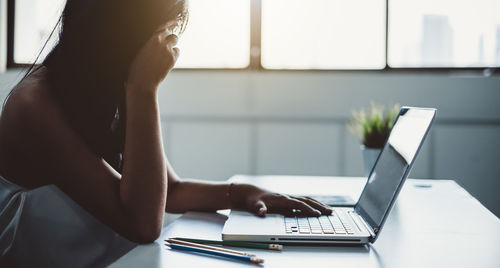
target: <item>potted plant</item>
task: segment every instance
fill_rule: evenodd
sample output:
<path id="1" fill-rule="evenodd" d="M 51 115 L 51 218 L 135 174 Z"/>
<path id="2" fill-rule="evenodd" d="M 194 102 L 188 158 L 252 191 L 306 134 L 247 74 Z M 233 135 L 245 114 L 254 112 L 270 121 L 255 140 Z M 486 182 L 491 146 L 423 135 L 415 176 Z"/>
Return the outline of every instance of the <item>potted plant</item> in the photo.
<path id="1" fill-rule="evenodd" d="M 370 107 L 367 109 L 362 109 L 358 111 L 353 111 L 352 116 L 347 126 L 348 130 L 358 138 L 362 144 L 361 149 L 363 153 L 365 175 L 368 176 L 387 139 L 396 117 L 400 109 L 400 105 L 395 105 L 390 108 L 386 108 L 385 106 L 376 104 L 372 102 Z"/>

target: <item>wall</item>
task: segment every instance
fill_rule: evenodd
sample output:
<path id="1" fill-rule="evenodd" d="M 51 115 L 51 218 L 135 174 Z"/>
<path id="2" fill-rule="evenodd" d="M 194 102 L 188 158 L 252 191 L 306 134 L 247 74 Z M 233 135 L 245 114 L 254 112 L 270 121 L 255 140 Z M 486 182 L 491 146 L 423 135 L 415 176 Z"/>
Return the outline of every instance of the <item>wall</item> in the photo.
<path id="1" fill-rule="evenodd" d="M 7 56 L 7 49 L 3 49 L 7 47 L 7 0 L 0 0 L 0 73 L 4 72 L 6 70 Z"/>
<path id="2" fill-rule="evenodd" d="M 362 160 L 358 142 L 345 128 L 345 124 L 352 110 L 368 105 L 371 100 L 381 103 L 399 103 L 405 105 L 435 107 L 439 109 L 437 120 L 410 176 L 416 178 L 439 178 L 454 179 L 497 215 L 500 215 L 500 198 L 496 191 L 500 188 L 500 104 L 500 77 L 434 74 L 405 74 L 358 72 L 354 73 L 310 72 L 187 71 L 173 71 L 161 86 L 160 99 L 166 151 L 177 172 L 182 176 L 216 180 L 224 180 L 236 173 L 263 174 L 349 175 L 354 176 L 362 175 Z M 20 76 L 15 71 L 0 75 L 0 88 L 5 91 Z"/>

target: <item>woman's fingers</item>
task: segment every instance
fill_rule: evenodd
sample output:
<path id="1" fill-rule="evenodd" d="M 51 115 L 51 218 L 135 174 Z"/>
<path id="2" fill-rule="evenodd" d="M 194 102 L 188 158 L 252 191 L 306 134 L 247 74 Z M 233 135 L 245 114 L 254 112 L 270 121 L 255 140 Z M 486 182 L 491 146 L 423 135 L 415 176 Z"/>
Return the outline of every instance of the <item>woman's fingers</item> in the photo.
<path id="1" fill-rule="evenodd" d="M 166 31 L 162 31 L 157 33 L 157 37 L 159 42 L 158 44 L 160 47 L 164 47 L 168 53 L 172 54 L 175 60 L 178 58 L 179 52 L 179 48 L 175 47 L 178 43 L 178 36 L 174 34 L 170 34 Z"/>
<path id="2" fill-rule="evenodd" d="M 299 213 L 293 209 L 287 208 L 278 208 L 270 207 L 268 211 L 268 213 L 272 213 L 279 214 L 289 217 L 299 216 Z"/>
<path id="3" fill-rule="evenodd" d="M 169 34 L 171 35 L 168 35 L 165 39 L 166 42 L 168 47 L 171 48 L 175 47 L 177 45 L 178 41 L 178 39 L 177 35 L 173 34 Z"/>
<path id="4" fill-rule="evenodd" d="M 175 60 L 176 62 L 179 56 L 180 52 L 179 48 L 175 47 L 171 49 Z"/>
<path id="5" fill-rule="evenodd" d="M 296 209 L 300 210 L 303 214 L 310 216 L 320 216 L 321 212 L 304 202 L 294 198 L 282 195 L 278 195 L 276 199 L 272 200 L 271 203 L 275 208 L 279 208 Z"/>
<path id="6" fill-rule="evenodd" d="M 261 217 L 264 217 L 266 215 L 267 211 L 267 207 L 263 201 L 261 200 L 259 200 L 255 203 L 254 208 L 254 213 Z"/>
<path id="7" fill-rule="evenodd" d="M 179 49 L 175 47 L 178 41 L 178 37 L 163 30 L 156 33 L 146 42 L 136 55 L 129 68 L 129 75 L 126 83 L 130 85 L 142 85 L 133 90 L 145 90 L 156 91 L 159 83 L 165 78 L 168 73 L 174 66 L 179 56 Z"/>
<path id="8" fill-rule="evenodd" d="M 292 214 L 297 215 L 298 211 L 300 211 L 299 215 L 306 216 L 311 216 L 318 217 L 322 214 L 329 215 L 332 213 L 332 209 L 311 198 L 305 197 L 295 197 L 274 193 L 266 193 L 256 198 L 254 202 L 249 202 L 247 208 L 252 212 L 261 217 L 265 216 L 268 212 L 277 213 L 288 215 Z"/>
<path id="9" fill-rule="evenodd" d="M 325 215 L 329 215 L 333 212 L 332 209 L 325 205 L 311 198 L 307 197 L 295 197 L 295 198 L 304 202 L 314 208 L 318 210 L 323 214 Z"/>
<path id="10" fill-rule="evenodd" d="M 172 34 L 171 34 L 166 37 L 167 49 L 169 49 L 171 52 L 174 61 L 178 61 L 177 60 L 179 56 L 180 52 L 179 48 L 175 47 L 176 46 L 178 42 L 178 38 L 176 35 Z"/>

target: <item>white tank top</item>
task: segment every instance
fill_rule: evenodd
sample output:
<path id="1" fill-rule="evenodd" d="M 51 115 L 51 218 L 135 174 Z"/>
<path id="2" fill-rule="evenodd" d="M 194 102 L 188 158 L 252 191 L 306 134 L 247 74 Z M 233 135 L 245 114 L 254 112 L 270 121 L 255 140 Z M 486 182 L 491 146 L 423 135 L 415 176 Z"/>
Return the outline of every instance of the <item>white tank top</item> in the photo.
<path id="1" fill-rule="evenodd" d="M 136 244 L 120 236 L 87 212 L 54 185 L 45 186 L 31 190 L 27 190 L 0 177 L 0 257 L 8 256 L 14 267 L 102 267 L 107 266 L 132 249 Z"/>

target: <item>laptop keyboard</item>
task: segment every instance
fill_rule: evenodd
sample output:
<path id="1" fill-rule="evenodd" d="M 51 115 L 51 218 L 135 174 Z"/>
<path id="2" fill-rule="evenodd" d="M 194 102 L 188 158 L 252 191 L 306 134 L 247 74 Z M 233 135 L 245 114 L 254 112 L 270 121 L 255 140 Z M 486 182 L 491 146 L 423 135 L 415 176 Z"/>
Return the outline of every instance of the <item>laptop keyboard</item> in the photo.
<path id="1" fill-rule="evenodd" d="M 285 225 L 285 229 L 286 233 L 299 234 L 340 234 L 349 235 L 354 233 L 350 225 L 346 221 L 341 219 L 335 211 L 330 215 L 323 215 L 319 217 L 284 217 Z"/>

